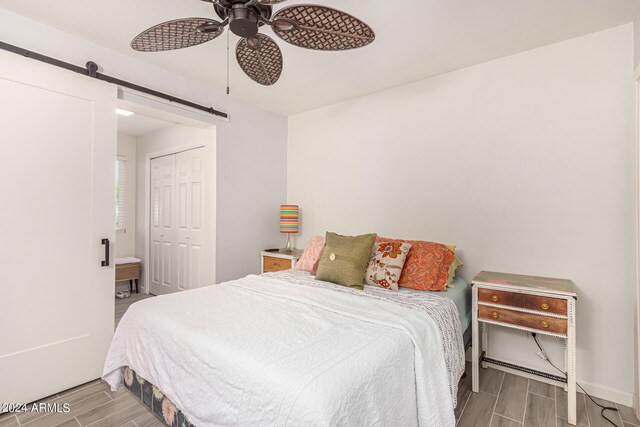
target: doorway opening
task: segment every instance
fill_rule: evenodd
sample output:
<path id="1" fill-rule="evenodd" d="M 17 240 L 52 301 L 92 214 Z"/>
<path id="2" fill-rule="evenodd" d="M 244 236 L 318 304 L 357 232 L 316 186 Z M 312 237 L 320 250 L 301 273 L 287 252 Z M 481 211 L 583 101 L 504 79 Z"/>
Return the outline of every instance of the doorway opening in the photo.
<path id="1" fill-rule="evenodd" d="M 151 106 L 147 103 L 122 99 L 118 100 L 118 147 L 115 161 L 116 175 L 116 239 L 115 246 L 116 268 L 116 323 L 132 302 L 151 295 L 188 290 L 215 282 L 215 224 L 216 126 L 206 120 L 199 120 L 192 112 L 183 115 L 181 110 L 172 106 Z"/>

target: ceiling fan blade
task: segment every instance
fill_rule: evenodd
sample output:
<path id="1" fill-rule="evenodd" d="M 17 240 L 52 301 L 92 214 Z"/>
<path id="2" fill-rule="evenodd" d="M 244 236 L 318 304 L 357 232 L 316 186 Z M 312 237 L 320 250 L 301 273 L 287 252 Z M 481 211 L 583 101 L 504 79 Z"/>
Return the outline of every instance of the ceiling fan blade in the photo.
<path id="1" fill-rule="evenodd" d="M 257 0 L 258 3 L 264 5 L 273 5 L 281 3 L 287 0 Z"/>
<path id="2" fill-rule="evenodd" d="M 239 64 L 243 71 L 253 80 L 262 85 L 269 86 L 275 84 L 281 76 L 283 65 L 283 58 L 280 49 L 273 39 L 263 34 L 259 34 L 253 37 L 240 39 L 236 47 L 236 57 Z"/>
<path id="3" fill-rule="evenodd" d="M 329 7 L 314 5 L 296 5 L 279 10 L 272 19 L 274 23 L 272 27 L 275 33 L 285 41 L 297 46 L 309 49 L 334 51 L 360 48 L 373 42 L 375 38 L 375 32 L 364 22 L 346 13 Z M 298 25 L 278 25 L 278 20 L 293 22 Z"/>
<path id="4" fill-rule="evenodd" d="M 166 22 L 159 24 L 144 31 L 134 38 L 131 43 L 131 47 L 135 50 L 145 52 L 152 52 L 172 50 L 184 48 L 207 42 L 221 35 L 224 30 L 224 25 L 214 20 L 206 18 L 185 18 Z"/>

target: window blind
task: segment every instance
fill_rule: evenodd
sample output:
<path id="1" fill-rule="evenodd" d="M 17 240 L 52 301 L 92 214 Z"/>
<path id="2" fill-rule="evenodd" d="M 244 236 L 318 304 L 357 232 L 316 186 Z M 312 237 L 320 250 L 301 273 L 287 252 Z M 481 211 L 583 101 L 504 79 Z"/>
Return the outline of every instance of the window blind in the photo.
<path id="1" fill-rule="evenodd" d="M 118 156 L 116 162 L 116 230 L 126 232 L 126 167 L 127 161 L 125 156 Z"/>

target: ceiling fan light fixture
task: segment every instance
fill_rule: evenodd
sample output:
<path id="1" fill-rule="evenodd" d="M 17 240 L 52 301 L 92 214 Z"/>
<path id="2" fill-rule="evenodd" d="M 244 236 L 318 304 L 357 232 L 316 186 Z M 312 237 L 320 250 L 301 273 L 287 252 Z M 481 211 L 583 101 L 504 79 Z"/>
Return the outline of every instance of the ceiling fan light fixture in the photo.
<path id="1" fill-rule="evenodd" d="M 204 34 L 208 34 L 215 33 L 219 31 L 221 27 L 220 23 L 215 21 L 211 21 L 203 24 L 197 27 L 196 30 L 199 33 Z"/>
<path id="2" fill-rule="evenodd" d="M 276 17 L 273 21 L 273 27 L 278 31 L 286 32 L 296 30 L 300 25 L 295 21 L 291 19 L 284 17 Z"/>
<path id="3" fill-rule="evenodd" d="M 256 50 L 260 49 L 261 45 L 260 38 L 256 36 L 252 37 L 246 38 L 247 47 L 252 50 Z"/>

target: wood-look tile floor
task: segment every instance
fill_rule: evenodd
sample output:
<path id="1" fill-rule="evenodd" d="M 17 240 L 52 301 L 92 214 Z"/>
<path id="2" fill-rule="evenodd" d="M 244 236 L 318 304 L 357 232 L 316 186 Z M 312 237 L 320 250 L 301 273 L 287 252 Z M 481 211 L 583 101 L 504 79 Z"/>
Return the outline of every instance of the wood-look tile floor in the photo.
<path id="1" fill-rule="evenodd" d="M 560 388 L 493 369 L 481 370 L 480 394 L 471 393 L 471 366 L 467 363 L 467 375 L 460 382 L 458 394 L 458 407 L 454 410 L 458 427 L 567 427 L 566 393 Z M 112 393 L 105 382 L 98 379 L 44 399 L 38 402 L 57 403 L 69 403 L 71 410 L 67 413 L 44 413 L 32 412 L 20 414 L 0 414 L 0 427 L 28 426 L 33 427 L 119 427 L 152 427 L 163 426 L 162 422 L 124 388 Z M 610 425 L 600 416 L 600 409 L 583 395 L 578 394 L 578 426 L 603 427 Z M 617 407 L 619 412 L 605 411 L 618 427 L 640 427 L 640 421 L 635 417 L 632 408 L 597 399 L 599 403 Z M 151 296 L 146 294 L 134 294 L 129 298 L 116 300 L 116 325 L 131 304 Z"/>
<path id="2" fill-rule="evenodd" d="M 98 379 L 75 388 L 62 392 L 39 401 L 38 403 L 68 403 L 71 407 L 69 413 L 59 412 L 28 412 L 16 414 L 0 414 L 0 427 L 13 427 L 18 426 L 41 427 L 71 426 L 112 427 L 118 426 L 135 427 L 152 427 L 163 426 L 162 422 L 124 388 L 122 388 L 116 392 L 111 392 L 107 384 Z"/>
<path id="3" fill-rule="evenodd" d="M 97 379 L 80 386 L 61 392 L 38 401 L 37 403 L 57 403 L 61 405 L 67 402 L 70 406 L 70 412 L 65 413 L 28 412 L 20 414 L 0 414 L 0 427 L 28 426 L 33 427 L 76 427 L 80 426 L 103 427 L 154 427 L 163 426 L 162 422 L 124 388 L 120 388 L 117 392 L 111 392 L 109 386 L 103 380 Z M 115 325 L 117 325 L 125 312 L 133 303 L 153 296 L 148 294 L 134 293 L 129 298 L 115 299 Z"/>
<path id="4" fill-rule="evenodd" d="M 482 369 L 480 375 L 480 392 L 476 394 L 471 392 L 471 365 L 467 362 L 466 377 L 460 381 L 458 393 L 458 406 L 455 411 L 458 427 L 561 427 L 570 426 L 567 422 L 567 394 L 562 388 L 493 369 Z M 580 392 L 577 396 L 577 425 L 589 427 L 602 427 L 611 426 L 600 414 L 600 408 Z M 619 412 L 607 410 L 604 414 L 619 427 L 633 427 L 640 426 L 640 422 L 635 416 L 632 408 L 595 398 L 597 402 L 606 406 L 617 407 Z"/>

